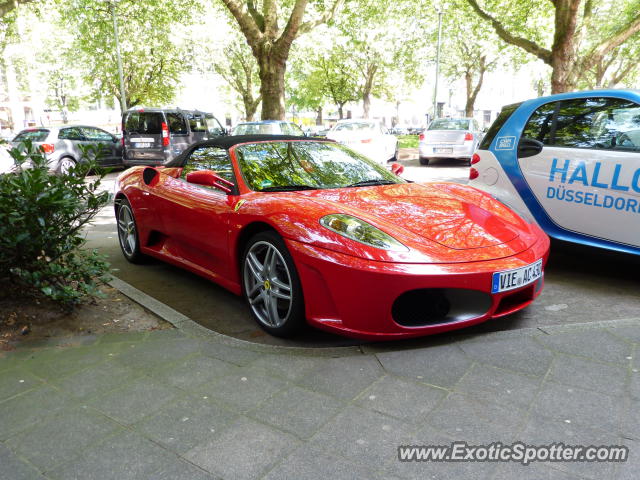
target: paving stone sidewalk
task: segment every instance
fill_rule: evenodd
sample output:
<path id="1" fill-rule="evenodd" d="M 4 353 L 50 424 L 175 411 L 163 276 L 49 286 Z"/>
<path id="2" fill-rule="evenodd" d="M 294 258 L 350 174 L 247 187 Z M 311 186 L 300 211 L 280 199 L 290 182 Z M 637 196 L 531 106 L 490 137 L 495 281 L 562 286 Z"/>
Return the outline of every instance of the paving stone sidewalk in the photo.
<path id="1" fill-rule="evenodd" d="M 137 334 L 114 334 L 74 339 L 71 345 L 53 345 L 0 353 L 0 479 L 120 479 L 227 479 L 333 479 L 516 479 L 521 480 L 640 479 L 640 321 L 619 327 L 599 327 L 550 332 L 498 333 L 469 337 L 460 334 L 396 345 L 375 345 L 339 356 L 256 350 L 249 346 L 235 346 L 174 330 Z M 531 465 L 484 463 L 402 463 L 397 460 L 397 445 L 448 444 L 457 439 L 472 444 L 521 441 L 530 444 L 628 445 L 631 457 L 627 463 L 535 463 Z"/>

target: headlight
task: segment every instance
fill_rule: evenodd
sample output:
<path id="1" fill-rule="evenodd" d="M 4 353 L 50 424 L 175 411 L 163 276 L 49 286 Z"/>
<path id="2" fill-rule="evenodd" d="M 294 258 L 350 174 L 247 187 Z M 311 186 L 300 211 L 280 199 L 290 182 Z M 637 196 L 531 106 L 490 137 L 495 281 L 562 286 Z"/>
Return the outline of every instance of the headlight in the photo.
<path id="1" fill-rule="evenodd" d="M 322 217 L 320 220 L 321 225 L 345 237 L 376 248 L 392 251 L 409 251 L 408 248 L 392 237 L 370 224 L 354 216 L 343 214 L 332 214 Z"/>

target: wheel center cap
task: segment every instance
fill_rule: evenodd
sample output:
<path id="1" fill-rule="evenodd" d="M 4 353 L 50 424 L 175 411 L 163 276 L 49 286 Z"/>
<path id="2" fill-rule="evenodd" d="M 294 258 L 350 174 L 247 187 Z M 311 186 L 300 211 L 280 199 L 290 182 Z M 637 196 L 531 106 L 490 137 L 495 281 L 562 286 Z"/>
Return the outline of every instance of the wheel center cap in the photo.
<path id="1" fill-rule="evenodd" d="M 270 284 L 269 280 L 265 280 L 264 282 L 264 286 L 265 290 L 270 290 L 271 285 Z"/>

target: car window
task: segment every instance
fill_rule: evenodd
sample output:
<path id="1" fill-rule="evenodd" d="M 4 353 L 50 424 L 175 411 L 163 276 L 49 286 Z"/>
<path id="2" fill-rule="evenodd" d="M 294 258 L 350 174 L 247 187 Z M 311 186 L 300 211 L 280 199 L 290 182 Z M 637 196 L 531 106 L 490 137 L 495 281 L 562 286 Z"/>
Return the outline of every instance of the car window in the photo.
<path id="1" fill-rule="evenodd" d="M 372 130 L 376 128 L 376 124 L 372 122 L 349 122 L 347 123 L 337 124 L 334 131 L 351 131 Z"/>
<path id="2" fill-rule="evenodd" d="M 125 131 L 130 134 L 132 133 L 154 135 L 158 135 L 162 133 L 162 124 L 164 121 L 164 117 L 162 113 L 158 112 L 130 112 L 126 118 L 125 123 Z"/>
<path id="3" fill-rule="evenodd" d="M 206 127 L 209 134 L 216 135 L 221 135 L 224 133 L 224 129 L 217 119 L 213 115 L 208 115 L 205 117 Z"/>
<path id="4" fill-rule="evenodd" d="M 502 110 L 498 116 L 491 125 L 485 136 L 484 136 L 479 148 L 483 150 L 488 150 L 493 140 L 508 119 L 521 104 L 522 103 L 512 104 L 513 105 L 504 106 Z"/>
<path id="5" fill-rule="evenodd" d="M 590 97 L 592 98 L 572 99 L 543 105 L 534 112 L 528 122 L 523 132 L 523 136 L 536 139 L 550 146 L 573 148 L 629 150 L 640 150 L 640 106 L 628 100 L 602 97 Z"/>
<path id="6" fill-rule="evenodd" d="M 40 142 L 45 141 L 49 134 L 49 130 L 43 129 L 38 129 L 36 130 L 25 130 L 17 134 L 13 141 L 16 142 L 23 142 L 29 140 L 33 142 Z"/>
<path id="7" fill-rule="evenodd" d="M 237 146 L 235 150 L 240 168 L 248 186 L 255 191 L 282 187 L 303 185 L 315 188 L 342 188 L 361 181 L 378 180 L 396 183 L 405 183 L 403 181 L 381 166 L 339 144 L 331 142 L 318 142 L 296 141 L 294 142 L 271 142 L 242 145 Z"/>
<path id="8" fill-rule="evenodd" d="M 628 100 L 609 98 L 587 98 L 562 101 L 559 107 L 554 131 L 552 134 L 551 143 L 556 146 L 576 148 L 595 148 L 637 150 L 640 146 L 640 106 Z"/>
<path id="9" fill-rule="evenodd" d="M 543 105 L 534 111 L 524 128 L 522 137 L 525 137 L 537 140 L 547 145 L 551 143 L 551 133 L 554 115 L 557 106 L 557 102 L 551 102 Z"/>
<path id="10" fill-rule="evenodd" d="M 80 141 L 85 140 L 80 128 L 76 127 L 72 127 L 68 128 L 64 128 L 59 131 L 58 138 L 62 140 L 69 140 Z"/>
<path id="11" fill-rule="evenodd" d="M 97 141 L 112 141 L 113 139 L 112 135 L 107 132 L 97 128 L 87 127 L 83 127 L 80 129 L 86 140 Z"/>
<path id="12" fill-rule="evenodd" d="M 282 122 L 280 125 L 282 133 L 286 135 L 298 136 L 302 136 L 305 134 L 304 133 L 301 128 L 296 125 L 297 124 L 286 122 Z"/>
<path id="13" fill-rule="evenodd" d="M 189 117 L 189 125 L 191 132 L 207 132 L 207 127 L 204 116 L 198 115 L 193 115 Z"/>
<path id="14" fill-rule="evenodd" d="M 259 127 L 262 125 L 254 124 L 240 124 L 235 127 L 234 131 L 234 135 L 248 135 L 262 133 L 271 133 L 269 132 L 261 132 Z"/>
<path id="15" fill-rule="evenodd" d="M 463 119 L 435 119 L 431 124 L 427 130 L 469 130 L 470 126 L 470 121 Z"/>
<path id="16" fill-rule="evenodd" d="M 188 134 L 188 128 L 187 124 L 186 119 L 181 113 L 168 113 L 166 114 L 168 126 L 170 133 L 178 135 L 184 135 Z"/>
<path id="17" fill-rule="evenodd" d="M 187 174 L 194 171 L 207 170 L 212 170 L 218 175 L 230 181 L 234 182 L 234 177 L 232 164 L 226 150 L 218 147 L 201 147 L 194 150 L 187 159 L 180 178 L 185 179 Z"/>

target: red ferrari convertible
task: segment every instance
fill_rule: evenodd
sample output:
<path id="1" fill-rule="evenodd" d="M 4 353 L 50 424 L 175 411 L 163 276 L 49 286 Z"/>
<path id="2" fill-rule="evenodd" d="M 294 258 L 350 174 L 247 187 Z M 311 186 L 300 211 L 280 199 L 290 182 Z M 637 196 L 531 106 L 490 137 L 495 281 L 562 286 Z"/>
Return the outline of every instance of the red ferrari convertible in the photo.
<path id="1" fill-rule="evenodd" d="M 243 296 L 258 324 L 273 335 L 290 336 L 306 322 L 316 327 L 341 334 L 368 339 L 388 339 L 426 335 L 469 326 L 522 309 L 539 295 L 543 286 L 543 270 L 548 256 L 549 240 L 545 233 L 487 194 L 473 188 L 451 183 L 415 184 L 406 181 L 342 145 L 330 141 L 282 136 L 230 136 L 193 145 L 165 167 L 135 167 L 119 175 L 115 206 L 120 244 L 125 257 L 133 263 L 149 256 L 183 267 Z"/>

